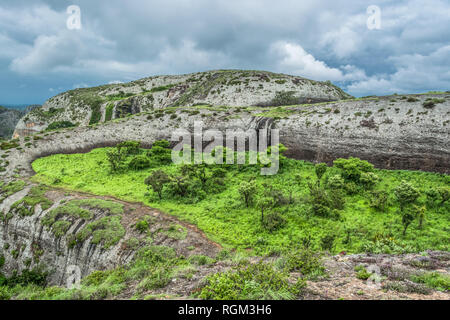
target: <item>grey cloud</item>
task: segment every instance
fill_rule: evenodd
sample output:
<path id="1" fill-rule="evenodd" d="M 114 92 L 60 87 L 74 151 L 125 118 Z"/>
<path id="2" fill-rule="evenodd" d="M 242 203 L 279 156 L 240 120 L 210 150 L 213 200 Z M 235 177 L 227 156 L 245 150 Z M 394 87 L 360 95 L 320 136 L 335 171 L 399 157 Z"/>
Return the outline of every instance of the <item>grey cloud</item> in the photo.
<path id="1" fill-rule="evenodd" d="M 382 30 L 368 30 L 366 24 L 368 3 L 360 1 L 304 1 L 232 0 L 124 1 L 50 0 L 44 1 L 4 0 L 0 6 L 0 45 L 6 45 L 8 49 L 0 53 L 0 68 L 17 82 L 39 82 L 38 89 L 45 83 L 50 88 L 70 88 L 77 84 L 95 84 L 129 80 L 154 74 L 173 74 L 221 68 L 246 68 L 285 72 L 322 80 L 332 80 L 356 95 L 383 94 L 393 90 L 416 92 L 431 89 L 444 89 L 449 87 L 448 69 L 449 17 L 450 4 L 446 1 L 432 0 L 375 1 L 382 9 Z M 65 28 L 66 6 L 73 4 L 81 6 L 83 30 L 71 31 Z M 0 76 L 0 82 L 8 81 L 4 77 Z"/>

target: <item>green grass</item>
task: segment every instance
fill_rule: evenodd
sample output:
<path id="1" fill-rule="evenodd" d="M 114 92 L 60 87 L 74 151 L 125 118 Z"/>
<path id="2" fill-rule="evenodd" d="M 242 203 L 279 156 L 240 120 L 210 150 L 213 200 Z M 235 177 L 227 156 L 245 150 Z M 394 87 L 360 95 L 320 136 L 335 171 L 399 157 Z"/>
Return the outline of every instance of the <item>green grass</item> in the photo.
<path id="1" fill-rule="evenodd" d="M 39 204 L 43 210 L 50 208 L 53 202 L 44 195 L 48 189 L 42 186 L 35 186 L 31 188 L 31 189 L 28 195 L 14 203 L 11 207 L 11 211 L 15 211 L 23 217 L 30 216 L 34 214 L 35 207 Z"/>
<path id="2" fill-rule="evenodd" d="M 87 154 L 56 155 L 36 160 L 32 165 L 37 174 L 33 179 L 39 182 L 69 189 L 89 192 L 98 195 L 110 195 L 128 201 L 137 201 L 171 214 L 196 225 L 206 233 L 208 237 L 228 248 L 235 248 L 239 251 L 261 254 L 268 254 L 309 241 L 312 249 L 321 250 L 326 236 L 335 235 L 332 251 L 362 252 L 368 250 L 374 252 L 419 252 L 426 249 L 449 251 L 449 228 L 450 212 L 448 203 L 427 209 L 425 225 L 420 230 L 417 219 L 413 221 L 404 237 L 398 205 L 394 200 L 393 191 L 404 179 L 422 191 L 431 188 L 449 186 L 449 176 L 424 172 L 375 170 L 381 181 L 377 183 L 375 190 L 385 190 L 390 197 L 384 213 L 370 207 L 370 198 L 367 192 L 360 192 L 353 195 L 346 195 L 344 208 L 340 211 L 338 220 L 317 216 L 311 213 L 311 206 L 307 201 L 309 193 L 308 182 L 316 181 L 313 163 L 287 159 L 279 173 L 273 176 L 259 176 L 259 168 L 233 166 L 227 169 L 223 191 L 209 193 L 200 200 L 176 198 L 163 194 L 163 199 L 159 201 L 157 195 L 147 189 L 144 180 L 155 168 L 143 170 L 111 174 L 106 158 L 106 152 L 109 148 L 95 149 Z M 255 207 L 246 208 L 238 192 L 238 187 L 242 181 L 248 181 L 252 177 L 260 187 L 265 182 L 281 190 L 285 195 L 289 192 L 288 185 L 295 181 L 292 195 L 295 203 L 274 208 L 286 221 L 284 226 L 273 232 L 266 230 L 260 223 L 260 211 Z M 159 167 L 169 173 L 174 173 L 179 169 L 174 164 Z M 333 168 L 328 169 L 323 180 L 332 175 L 339 173 L 341 169 Z M 426 199 L 423 193 L 418 202 L 424 203 Z M 294 179 L 294 175 L 300 175 L 300 182 Z"/>

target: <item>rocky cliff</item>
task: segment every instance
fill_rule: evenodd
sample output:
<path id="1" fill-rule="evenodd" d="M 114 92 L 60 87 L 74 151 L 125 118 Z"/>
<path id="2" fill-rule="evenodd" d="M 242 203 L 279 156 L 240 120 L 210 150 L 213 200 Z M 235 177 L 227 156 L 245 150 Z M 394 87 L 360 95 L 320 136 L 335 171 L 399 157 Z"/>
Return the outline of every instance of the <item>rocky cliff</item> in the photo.
<path id="1" fill-rule="evenodd" d="M 320 82 L 298 77 L 261 71 L 221 70 L 174 76 L 156 76 L 122 84 L 114 84 L 91 88 L 83 88 L 69 91 L 56 96 L 48 100 L 42 107 L 32 111 L 19 121 L 15 130 L 14 137 L 24 136 L 45 130 L 49 125 L 53 127 L 72 126 L 85 126 L 124 117 L 130 114 L 160 109 L 172 106 L 189 106 L 200 104 L 235 106 L 269 105 L 289 103 L 294 104 L 339 100 L 351 97 L 329 82 Z"/>
<path id="2" fill-rule="evenodd" d="M 56 153 L 77 153 L 103 146 L 112 146 L 125 140 L 139 140 L 145 148 L 161 138 L 170 140 L 174 130 L 183 128 L 192 132 L 194 121 L 203 121 L 203 129 L 217 129 L 224 133 L 227 129 L 242 130 L 259 130 L 279 129 L 280 141 L 288 147 L 288 155 L 295 158 L 330 163 L 334 158 L 354 156 L 368 160 L 380 168 L 422 170 L 450 174 L 450 93 L 375 97 L 342 100 L 346 95 L 331 85 L 294 77 L 273 75 L 267 81 L 259 72 L 249 72 L 249 76 L 260 79 L 246 83 L 234 83 L 232 77 L 236 72 L 212 72 L 192 75 L 150 78 L 122 86 L 114 85 L 68 92 L 49 100 L 44 107 L 35 109 L 20 122 L 16 130 L 17 139 L 0 143 L 0 211 L 2 219 L 0 226 L 0 246 L 5 261 L 1 272 L 9 273 L 44 264 L 51 272 L 51 283 L 64 284 L 69 266 L 78 266 L 83 276 L 95 270 L 109 268 L 128 262 L 133 256 L 134 250 L 128 250 L 132 246 L 146 242 L 133 226 L 145 215 L 155 223 L 154 243 L 169 243 L 180 250 L 194 244 L 204 254 L 214 256 L 217 248 L 196 231 L 187 233 L 185 240 L 173 240 L 156 231 L 181 223 L 150 209 L 109 199 L 99 199 L 86 195 L 65 192 L 35 186 L 27 179 L 34 174 L 30 164 L 37 158 Z M 67 128 L 55 126 L 54 130 L 37 133 L 56 121 L 77 122 L 78 126 Z M 252 87 L 241 96 L 228 93 L 247 87 Z M 277 102 L 298 103 L 290 106 L 268 106 Z M 208 83 L 216 84 L 204 92 L 199 91 Z M 110 230 L 114 231 L 96 234 L 95 230 Z M 120 235 L 111 239 L 108 234 Z M 227 80 L 219 81 L 225 74 Z M 285 94 L 296 89 L 295 94 Z"/>
<path id="3" fill-rule="evenodd" d="M 19 110 L 9 109 L 2 106 L 0 106 L 0 139 L 10 139 L 12 136 L 17 123 L 18 123 L 20 119 L 24 116 L 25 112 Z"/>

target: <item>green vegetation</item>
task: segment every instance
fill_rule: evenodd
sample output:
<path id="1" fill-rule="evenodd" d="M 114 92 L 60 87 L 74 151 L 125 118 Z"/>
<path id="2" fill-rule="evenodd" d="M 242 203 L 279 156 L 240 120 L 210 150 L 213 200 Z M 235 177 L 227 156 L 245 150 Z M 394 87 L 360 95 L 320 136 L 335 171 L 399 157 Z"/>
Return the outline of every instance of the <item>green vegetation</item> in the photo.
<path id="1" fill-rule="evenodd" d="M 150 168 L 139 170 L 130 170 L 126 164 L 120 171 L 113 171 L 107 155 L 112 152 L 118 152 L 116 148 L 101 148 L 86 154 L 56 155 L 36 160 L 32 165 L 36 173 L 35 180 L 50 185 L 59 180 L 58 186 L 85 191 L 100 195 L 111 195 L 127 201 L 139 201 L 186 220 L 196 225 L 212 239 L 228 248 L 235 248 L 239 251 L 250 247 L 255 254 L 270 254 L 300 243 L 308 237 L 311 250 L 325 250 L 333 252 L 384 252 L 388 253 L 415 252 L 427 249 L 448 250 L 448 237 L 449 205 L 448 198 L 449 176 L 424 172 L 377 170 L 370 163 L 354 158 L 336 160 L 333 167 L 325 168 L 322 164 L 316 168 L 312 163 L 283 158 L 279 174 L 272 176 L 260 176 L 260 165 L 176 165 L 166 162 L 166 154 L 152 164 Z M 404 180 L 420 193 L 414 203 L 405 203 L 399 198 Z M 152 155 L 161 153 L 136 148 L 134 143 L 130 151 L 122 146 L 123 162 L 128 163 L 135 155 Z M 426 206 L 425 218 L 417 211 L 412 211 L 416 207 Z M 429 189 L 435 190 L 434 205 L 430 205 Z M 406 219 L 404 212 L 411 213 Z M 321 177 L 319 186 L 317 176 Z"/>
<path id="2" fill-rule="evenodd" d="M 288 282 L 289 274 L 285 271 L 281 271 L 266 263 L 260 262 L 255 264 L 250 264 L 238 265 L 235 270 L 219 273 L 209 276 L 206 280 L 207 284 L 200 292 L 198 296 L 203 299 L 226 300 L 258 300 L 279 299 L 288 300 L 297 298 L 302 293 L 302 289 L 307 285 L 300 277 L 293 285 Z"/>
<path id="3" fill-rule="evenodd" d="M 427 287 L 438 290 L 439 291 L 446 291 L 446 292 L 450 291 L 450 276 L 443 274 L 442 274 L 435 272 L 427 272 L 429 273 L 425 273 L 418 275 L 413 275 L 411 279 L 413 281 L 417 283 L 425 284 Z"/>
<path id="4" fill-rule="evenodd" d="M 110 121 L 112 118 L 114 106 L 114 104 L 110 103 L 106 106 L 105 115 L 105 122 L 108 121 Z"/>
<path id="5" fill-rule="evenodd" d="M 26 184 L 25 181 L 21 180 L 14 180 L 5 185 L 4 186 L 2 182 L 0 182 L 0 204 L 6 198 L 12 195 L 13 194 L 23 190 Z"/>
<path id="6" fill-rule="evenodd" d="M 78 125 L 71 123 L 73 122 L 67 121 L 59 121 L 55 122 L 52 122 L 46 129 L 46 131 L 57 130 L 57 129 L 66 128 L 76 127 Z"/>
<path id="7" fill-rule="evenodd" d="M 17 299 L 24 299 L 35 300 L 39 299 L 50 300 L 91 300 L 112 298 L 124 290 L 127 286 L 136 285 L 137 295 L 143 294 L 148 290 L 156 289 L 166 286 L 176 274 L 177 269 L 189 267 L 190 263 L 182 256 L 177 256 L 173 248 L 162 246 L 147 246 L 137 252 L 132 263 L 125 267 L 119 267 L 115 269 L 106 271 L 95 271 L 83 279 L 81 284 L 81 288 L 67 289 L 59 287 L 47 287 L 45 282 L 46 274 L 38 271 L 24 271 L 21 276 L 17 276 L 7 279 L 4 277 L 0 276 L 0 300 Z"/>
<path id="8" fill-rule="evenodd" d="M 117 243 L 125 235 L 125 230 L 121 224 L 121 215 L 124 212 L 122 204 L 116 202 L 99 199 L 76 199 L 68 202 L 50 211 L 42 219 L 42 225 L 47 226 L 53 232 L 56 237 L 61 237 L 66 236 L 67 231 L 72 225 L 75 220 L 80 219 L 87 221 L 94 219 L 94 214 L 86 209 L 100 209 L 108 211 L 108 216 L 99 219 L 89 223 L 81 230 L 74 235 L 69 235 L 68 238 L 70 246 L 74 246 L 81 243 L 92 235 L 92 243 L 97 244 L 101 243 L 106 248 Z"/>
<path id="9" fill-rule="evenodd" d="M 34 214 L 35 207 L 39 204 L 43 210 L 50 208 L 53 203 L 52 201 L 48 199 L 45 195 L 47 188 L 43 186 L 33 186 L 27 196 L 16 202 L 11 206 L 11 212 L 17 212 L 21 217 L 30 216 Z"/>

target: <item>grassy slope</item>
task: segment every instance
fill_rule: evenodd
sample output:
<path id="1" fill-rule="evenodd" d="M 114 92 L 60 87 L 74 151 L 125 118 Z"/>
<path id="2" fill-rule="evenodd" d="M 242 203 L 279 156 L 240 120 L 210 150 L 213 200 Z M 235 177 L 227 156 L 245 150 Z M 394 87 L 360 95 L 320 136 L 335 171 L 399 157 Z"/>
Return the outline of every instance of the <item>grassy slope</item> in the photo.
<path id="1" fill-rule="evenodd" d="M 449 204 L 428 210 L 426 222 L 423 230 L 419 230 L 417 219 L 410 226 L 405 237 L 401 235 L 402 228 L 398 205 L 392 200 L 386 212 L 378 212 L 368 206 L 369 197 L 363 193 L 353 196 L 347 196 L 345 208 L 341 213 L 342 217 L 339 221 L 312 216 L 310 207 L 306 202 L 308 191 L 307 182 L 316 180 L 312 163 L 288 159 L 282 171 L 274 176 L 260 176 L 257 168 L 248 168 L 242 171 L 233 168 L 228 171 L 226 182 L 226 190 L 218 194 L 210 194 L 203 200 L 196 203 L 184 203 L 164 197 L 160 202 L 153 193 L 148 191 L 143 181 L 152 169 L 140 171 L 131 171 L 121 174 L 110 174 L 105 149 L 95 149 L 88 154 L 56 155 L 34 161 L 33 167 L 37 174 L 34 179 L 45 184 L 77 190 L 85 191 L 100 195 L 110 195 L 128 201 L 139 201 L 179 217 L 195 224 L 213 240 L 227 247 L 241 250 L 252 248 L 254 254 L 265 254 L 279 251 L 284 248 L 301 244 L 304 237 L 311 236 L 314 249 L 320 249 L 320 239 L 329 234 L 337 235 L 335 251 L 357 252 L 362 250 L 362 244 L 377 237 L 392 238 L 410 251 L 419 251 L 427 249 L 449 250 Z M 293 204 L 274 209 L 283 214 L 287 221 L 286 227 L 271 233 L 262 228 L 259 221 L 260 213 L 256 208 L 245 208 L 240 199 L 237 189 L 240 182 L 255 176 L 257 183 L 269 182 L 287 193 L 286 184 L 298 172 L 302 177 L 302 183 L 296 187 L 294 194 L 297 201 Z M 403 180 L 409 181 L 421 191 L 433 187 L 449 185 L 449 176 L 423 172 L 377 170 L 381 180 L 375 188 L 387 190 L 393 199 L 392 190 Z M 175 165 L 163 167 L 168 173 L 178 170 Z M 329 168 L 327 174 L 337 173 L 339 169 Z M 345 241 L 349 232 L 350 242 Z M 426 200 L 422 195 L 421 200 Z"/>

